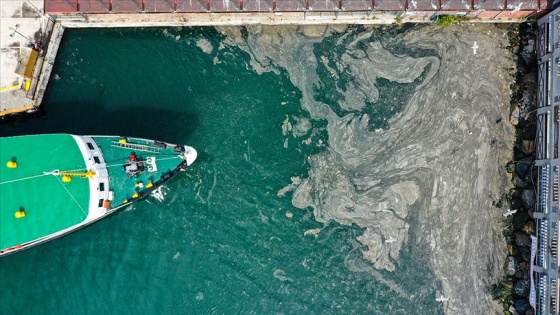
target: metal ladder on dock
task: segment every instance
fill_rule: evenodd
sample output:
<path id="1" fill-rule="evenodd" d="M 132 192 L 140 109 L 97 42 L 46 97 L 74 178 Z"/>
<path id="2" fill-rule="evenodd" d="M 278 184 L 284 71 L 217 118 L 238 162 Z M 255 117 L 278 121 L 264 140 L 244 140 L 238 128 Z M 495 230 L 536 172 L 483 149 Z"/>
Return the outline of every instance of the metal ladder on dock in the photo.
<path id="1" fill-rule="evenodd" d="M 128 143 L 128 142 L 124 143 L 113 141 L 112 146 L 118 147 L 125 148 L 137 151 L 141 151 L 155 153 L 161 153 L 161 149 L 152 146 L 141 144 Z"/>

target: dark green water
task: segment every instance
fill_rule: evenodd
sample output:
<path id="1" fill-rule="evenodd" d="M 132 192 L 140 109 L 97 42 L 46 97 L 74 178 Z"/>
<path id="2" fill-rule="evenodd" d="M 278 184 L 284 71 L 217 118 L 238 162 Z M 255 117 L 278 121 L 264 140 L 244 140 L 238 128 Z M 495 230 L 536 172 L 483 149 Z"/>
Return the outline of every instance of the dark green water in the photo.
<path id="1" fill-rule="evenodd" d="M 313 219 L 312 210 L 303 211 L 292 207 L 290 194 L 278 198 L 277 191 L 291 183 L 290 176 L 305 176 L 308 169 L 307 156 L 325 148 L 313 147 L 294 141 L 285 149 L 281 126 L 287 116 L 309 117 L 300 104 L 301 94 L 285 72 L 257 74 L 249 66 L 249 55 L 233 46 L 217 49 L 225 38 L 210 28 L 171 30 L 172 36 L 160 29 L 91 29 L 66 31 L 44 103 L 44 116 L 0 125 L 1 136 L 41 133 L 111 134 L 143 137 L 191 145 L 199 151 L 199 158 L 190 170 L 169 183 L 162 202 L 152 197 L 76 233 L 0 260 L 1 314 L 239 314 L 438 314 L 443 310 L 434 300 L 436 282 L 424 264 L 408 249 L 403 250 L 394 273 L 373 271 L 361 258 L 360 245 L 354 238 L 362 233 L 360 229 L 331 223 L 316 237 L 303 235 L 306 230 L 323 226 Z M 206 54 L 195 43 L 200 38 L 206 38 L 215 49 Z M 405 294 L 394 292 L 388 284 L 399 286 Z M 326 139 L 327 134 L 318 132 L 314 137 Z M 315 127 L 323 125 L 322 121 L 311 121 Z"/>

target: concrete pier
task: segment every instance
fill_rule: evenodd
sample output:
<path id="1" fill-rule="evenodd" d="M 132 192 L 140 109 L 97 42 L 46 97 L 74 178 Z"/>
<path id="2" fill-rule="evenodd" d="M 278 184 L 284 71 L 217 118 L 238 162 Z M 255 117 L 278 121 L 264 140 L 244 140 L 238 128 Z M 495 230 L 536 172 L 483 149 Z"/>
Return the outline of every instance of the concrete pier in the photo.
<path id="1" fill-rule="evenodd" d="M 28 92 L 33 76 L 33 71 L 38 55 L 37 50 L 41 49 L 43 37 L 48 23 L 48 19 L 43 13 L 43 0 L 17 0 L 13 1 L 0 1 L 0 58 L 1 62 L 0 75 L 0 117 L 9 114 L 25 111 L 34 110 L 35 106 L 33 99 L 28 97 Z"/>

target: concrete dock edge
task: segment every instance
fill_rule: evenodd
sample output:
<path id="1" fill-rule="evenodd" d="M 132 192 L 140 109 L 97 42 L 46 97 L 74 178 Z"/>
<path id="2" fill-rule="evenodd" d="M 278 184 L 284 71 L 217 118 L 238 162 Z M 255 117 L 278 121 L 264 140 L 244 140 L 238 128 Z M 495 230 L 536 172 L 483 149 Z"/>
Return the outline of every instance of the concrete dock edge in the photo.
<path id="1" fill-rule="evenodd" d="M 65 27 L 59 22 L 54 24 L 52 35 L 49 42 L 48 47 L 43 64 L 37 90 L 34 99 L 35 99 L 34 103 L 35 107 L 39 107 L 41 105 L 43 97 L 49 82 L 50 76 L 52 72 L 60 44 L 61 43 Z"/>

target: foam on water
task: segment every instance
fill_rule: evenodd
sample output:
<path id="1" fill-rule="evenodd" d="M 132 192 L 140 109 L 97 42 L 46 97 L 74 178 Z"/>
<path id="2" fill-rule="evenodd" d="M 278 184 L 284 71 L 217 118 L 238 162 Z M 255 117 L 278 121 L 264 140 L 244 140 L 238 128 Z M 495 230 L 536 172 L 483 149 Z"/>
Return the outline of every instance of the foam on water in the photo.
<path id="1" fill-rule="evenodd" d="M 504 48 L 507 44 L 506 33 L 491 26 L 462 26 L 445 29 L 424 27 L 411 31 L 388 46 L 402 45 L 403 51 L 425 51 L 421 57 L 393 53 L 382 45 L 378 30 L 353 28 L 338 38 L 331 50 L 317 54 L 316 49 L 331 33 L 340 31 L 325 27 L 247 27 L 248 36 L 240 36 L 237 29 L 221 28 L 222 32 L 251 55 L 253 68 L 256 72 L 287 70 L 293 84 L 302 90 L 301 104 L 314 120 L 327 120 L 328 144 L 326 151 L 309 157 L 310 168 L 308 177 L 299 184 L 293 195 L 292 204 L 299 208 L 313 207 L 315 219 L 326 224 L 331 220 L 347 225 L 356 224 L 365 230 L 357 239 L 364 246 L 363 257 L 375 267 L 358 267 L 352 259 L 346 262 L 350 269 L 368 271 L 401 295 L 407 295 L 401 287 L 386 280 L 376 269 L 394 271 L 403 246 L 419 247 L 416 252 L 429 257 L 430 266 L 442 283 L 444 294 L 450 297 L 446 309 L 448 314 L 461 313 L 465 308 L 482 314 L 495 306 L 484 287 L 499 277 L 504 254 L 503 238 L 498 237 L 500 225 L 492 203 L 499 199 L 506 186 L 506 177 L 500 168 L 511 154 L 513 132 L 511 126 L 499 121 L 507 115 L 512 64 L 511 56 Z M 388 128 L 373 130 L 366 108 L 380 106 L 379 78 L 395 83 L 414 85 L 402 111 L 388 121 Z M 317 90 L 327 86 L 334 89 L 331 99 L 317 99 Z M 475 40 L 480 48 L 478 55 L 474 55 L 470 47 Z M 294 130 L 286 120 L 282 128 L 284 133 Z M 322 66 L 331 76 L 318 76 Z M 296 186 L 292 184 L 280 191 L 279 195 Z M 305 234 L 318 234 L 320 230 L 314 229 Z"/>

